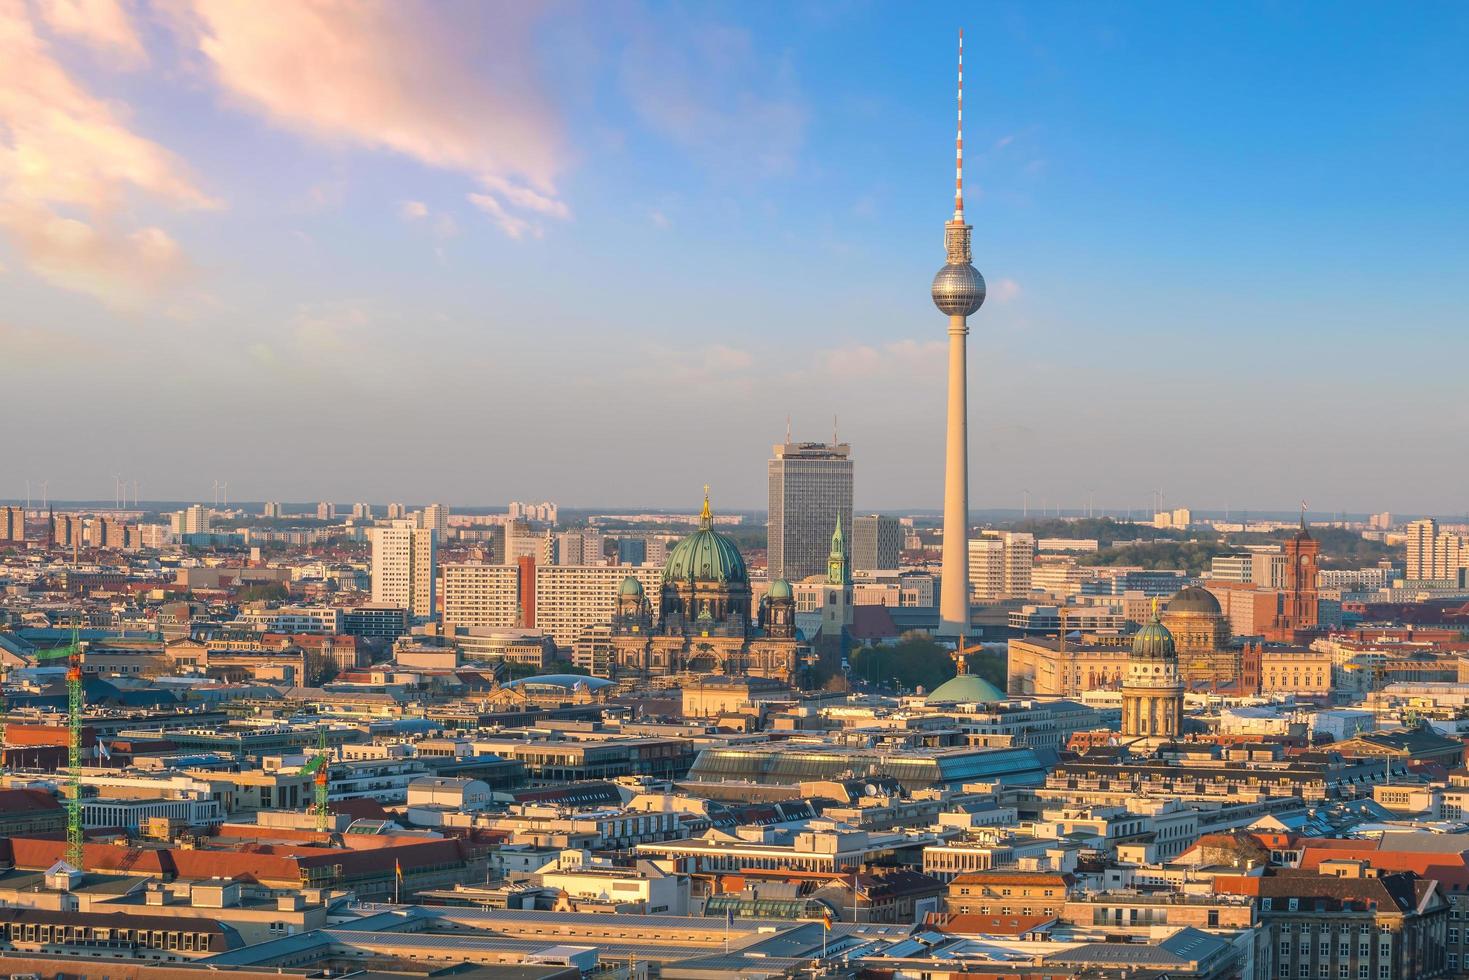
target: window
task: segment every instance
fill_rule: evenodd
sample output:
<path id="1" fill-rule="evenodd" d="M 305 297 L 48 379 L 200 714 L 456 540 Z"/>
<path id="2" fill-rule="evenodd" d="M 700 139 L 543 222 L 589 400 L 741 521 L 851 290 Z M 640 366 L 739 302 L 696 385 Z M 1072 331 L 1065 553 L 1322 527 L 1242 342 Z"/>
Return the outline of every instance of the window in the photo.
<path id="1" fill-rule="evenodd" d="M 1309 964 L 1303 963 L 1300 964 L 1298 972 L 1300 977 L 1310 977 L 1310 969 Z"/>
<path id="2" fill-rule="evenodd" d="M 1388 964 L 1382 964 L 1379 968 L 1379 976 L 1380 980 L 1391 980 L 1391 966 Z"/>
<path id="3" fill-rule="evenodd" d="M 1369 974 L 1369 966 L 1365 963 L 1358 966 L 1358 980 L 1368 980 Z"/>
<path id="4" fill-rule="evenodd" d="M 1359 944 L 1358 951 L 1358 955 L 1364 958 L 1370 956 L 1370 944 L 1365 942 Z"/>
<path id="5" fill-rule="evenodd" d="M 1339 955 L 1344 958 L 1350 956 L 1350 943 L 1345 941 L 1340 943 L 1339 948 Z"/>
<path id="6" fill-rule="evenodd" d="M 1342 963 L 1339 967 L 1339 977 L 1343 980 L 1348 980 L 1350 973 L 1350 969 L 1347 963 Z"/>
<path id="7" fill-rule="evenodd" d="M 1288 941 L 1282 941 L 1280 944 L 1280 955 L 1284 958 L 1290 955 L 1292 944 Z"/>
<path id="8" fill-rule="evenodd" d="M 1451 944 L 1457 944 L 1459 940 L 1459 936 L 1458 935 L 1459 931 L 1457 927 L 1452 927 L 1447 929 L 1448 941 Z"/>
<path id="9" fill-rule="evenodd" d="M 1330 956 L 1330 945 L 1329 941 L 1322 941 L 1319 945 L 1319 955 L 1323 958 Z"/>
<path id="10" fill-rule="evenodd" d="M 1279 974 L 1282 978 L 1286 978 L 1290 977 L 1290 964 L 1282 963 L 1279 969 Z"/>

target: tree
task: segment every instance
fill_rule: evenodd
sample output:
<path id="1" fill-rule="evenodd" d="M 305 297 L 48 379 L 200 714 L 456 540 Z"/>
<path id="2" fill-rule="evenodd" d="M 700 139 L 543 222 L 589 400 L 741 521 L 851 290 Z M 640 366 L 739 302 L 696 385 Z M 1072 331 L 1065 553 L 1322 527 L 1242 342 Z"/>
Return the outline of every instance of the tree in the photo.
<path id="1" fill-rule="evenodd" d="M 851 670 L 854 678 L 878 684 L 913 689 L 920 687 L 931 690 L 954 676 L 956 672 L 950 653 L 926 633 L 914 632 L 903 635 L 896 643 L 861 647 L 851 658 Z"/>

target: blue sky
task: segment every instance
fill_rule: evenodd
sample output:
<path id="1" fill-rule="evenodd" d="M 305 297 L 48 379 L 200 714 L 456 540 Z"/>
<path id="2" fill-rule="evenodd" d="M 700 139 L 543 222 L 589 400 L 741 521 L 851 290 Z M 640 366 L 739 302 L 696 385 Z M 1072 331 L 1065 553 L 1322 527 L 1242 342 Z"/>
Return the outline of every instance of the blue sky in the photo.
<path id="1" fill-rule="evenodd" d="M 223 479 L 234 499 L 558 500 L 566 504 L 689 505 L 708 481 L 728 507 L 763 505 L 764 461 L 791 414 L 798 438 L 826 437 L 835 415 L 858 460 L 858 507 L 935 507 L 941 489 L 944 322 L 926 298 L 950 204 L 955 30 L 966 28 L 966 187 L 977 262 L 992 290 L 971 331 L 972 498 L 976 507 L 1018 506 L 1021 499 L 1141 509 L 1158 486 L 1180 506 L 1331 509 L 1462 512 L 1466 189 L 1469 9 L 1453 4 L 743 4 L 573 3 L 291 4 L 262 19 L 234 1 L 0 0 L 0 57 L 25 82 L 0 98 L 0 339 L 6 382 L 4 497 L 47 478 L 54 497 L 106 497 L 114 473 L 143 482 L 143 496 L 206 499 Z"/>

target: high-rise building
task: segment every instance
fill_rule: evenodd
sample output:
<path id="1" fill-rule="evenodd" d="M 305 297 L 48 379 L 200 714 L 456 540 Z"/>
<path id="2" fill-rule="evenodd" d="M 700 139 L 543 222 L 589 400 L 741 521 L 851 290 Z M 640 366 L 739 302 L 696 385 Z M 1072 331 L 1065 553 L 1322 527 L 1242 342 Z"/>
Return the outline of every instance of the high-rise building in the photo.
<path id="1" fill-rule="evenodd" d="M 566 566 L 577 565 L 599 565 L 604 563 L 605 536 L 598 531 L 587 529 L 572 529 L 557 535 L 557 564 Z"/>
<path id="2" fill-rule="evenodd" d="M 446 540 L 450 508 L 445 504 L 428 504 L 420 513 L 420 526 L 433 530 L 441 541 Z"/>
<path id="3" fill-rule="evenodd" d="M 513 564 L 523 557 L 531 558 L 538 565 L 555 565 L 556 553 L 556 538 L 550 530 L 534 530 L 526 519 L 512 519 L 506 523 L 504 531 L 504 554 L 506 563 Z"/>
<path id="4" fill-rule="evenodd" d="M 391 520 L 401 520 L 407 518 L 407 510 L 406 505 L 400 502 L 395 502 L 387 504 L 386 513 L 386 519 Z"/>
<path id="5" fill-rule="evenodd" d="M 930 295 L 938 309 L 949 317 L 948 378 L 940 620 L 940 634 L 963 637 L 969 629 L 969 607 L 967 379 L 967 317 L 979 311 L 987 293 L 984 279 L 972 264 L 971 228 L 964 219 L 962 184 L 962 31 L 959 39 L 958 124 L 956 131 L 956 180 L 954 215 L 945 225 L 946 262 L 933 279 Z"/>
<path id="6" fill-rule="evenodd" d="M 177 535 L 208 534 L 211 530 L 211 512 L 202 505 L 197 504 L 189 507 L 172 515 L 172 530 Z"/>
<path id="7" fill-rule="evenodd" d="M 355 520 L 370 520 L 373 516 L 373 511 L 370 503 L 362 502 L 353 503 L 352 510 L 352 518 Z"/>
<path id="8" fill-rule="evenodd" d="M 639 567 L 543 565 L 530 562 L 499 565 L 473 564 L 446 565 L 444 569 L 444 620 L 454 626 L 504 628 L 530 626 L 544 631 L 561 647 L 568 650 L 585 631 L 610 621 L 615 613 L 620 586 L 631 575 L 648 593 L 657 594 L 662 590 L 663 568 L 646 566 Z"/>
<path id="9" fill-rule="evenodd" d="M 617 540 L 617 556 L 619 565 L 642 565 L 648 560 L 648 540 L 640 537 L 620 536 Z"/>
<path id="10" fill-rule="evenodd" d="M 335 520 L 337 513 L 335 503 L 327 502 L 320 502 L 317 506 L 317 513 L 316 515 L 318 520 Z"/>
<path id="11" fill-rule="evenodd" d="M 992 600 L 1027 596 L 1031 592 L 1035 549 L 1035 539 L 1031 533 L 986 531 L 979 537 L 971 539 L 968 544 L 968 563 L 972 596 L 978 600 Z"/>
<path id="12" fill-rule="evenodd" d="M 268 519 L 277 519 L 281 518 L 283 513 L 282 506 L 279 502 L 266 502 L 263 509 L 262 516 Z"/>
<path id="13" fill-rule="evenodd" d="M 852 528 L 853 463 L 847 443 L 792 443 L 788 435 L 786 443 L 775 445 L 768 466 L 769 490 L 767 560 L 769 578 L 794 582 L 825 571 L 832 530 L 839 520 L 845 528 Z"/>
<path id="14" fill-rule="evenodd" d="M 853 524 L 852 547 L 852 566 L 855 571 L 866 571 L 894 569 L 898 567 L 903 541 L 903 528 L 897 518 L 873 514 L 856 517 Z"/>
<path id="15" fill-rule="evenodd" d="M 25 540 L 25 512 L 23 508 L 14 506 L 0 507 L 0 542 L 21 542 Z"/>
<path id="16" fill-rule="evenodd" d="M 1410 581 L 1437 580 L 1456 578 L 1460 569 L 1469 568 L 1469 539 L 1441 529 L 1431 517 L 1410 522 L 1407 526 L 1406 559 L 1405 578 Z"/>
<path id="17" fill-rule="evenodd" d="M 416 527 L 412 521 L 400 520 L 370 530 L 372 549 L 372 602 L 407 608 L 413 617 L 430 618 L 435 612 L 436 536 L 431 529 Z"/>

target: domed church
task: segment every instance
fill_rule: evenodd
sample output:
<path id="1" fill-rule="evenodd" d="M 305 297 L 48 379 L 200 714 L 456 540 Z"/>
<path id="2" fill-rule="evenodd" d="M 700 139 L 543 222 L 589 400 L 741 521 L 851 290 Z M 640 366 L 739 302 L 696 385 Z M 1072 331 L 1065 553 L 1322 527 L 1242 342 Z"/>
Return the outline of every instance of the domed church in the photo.
<path id="1" fill-rule="evenodd" d="M 611 630 L 617 676 L 649 677 L 682 674 L 715 674 L 770 678 L 794 685 L 811 658 L 811 648 L 796 638 L 794 593 L 785 580 L 772 582 L 759 607 L 752 616 L 752 596 L 746 564 L 734 540 L 714 529 L 707 491 L 698 529 L 673 547 L 666 562 L 657 618 L 653 616 L 652 601 L 636 578 L 628 577 L 621 586 Z"/>

